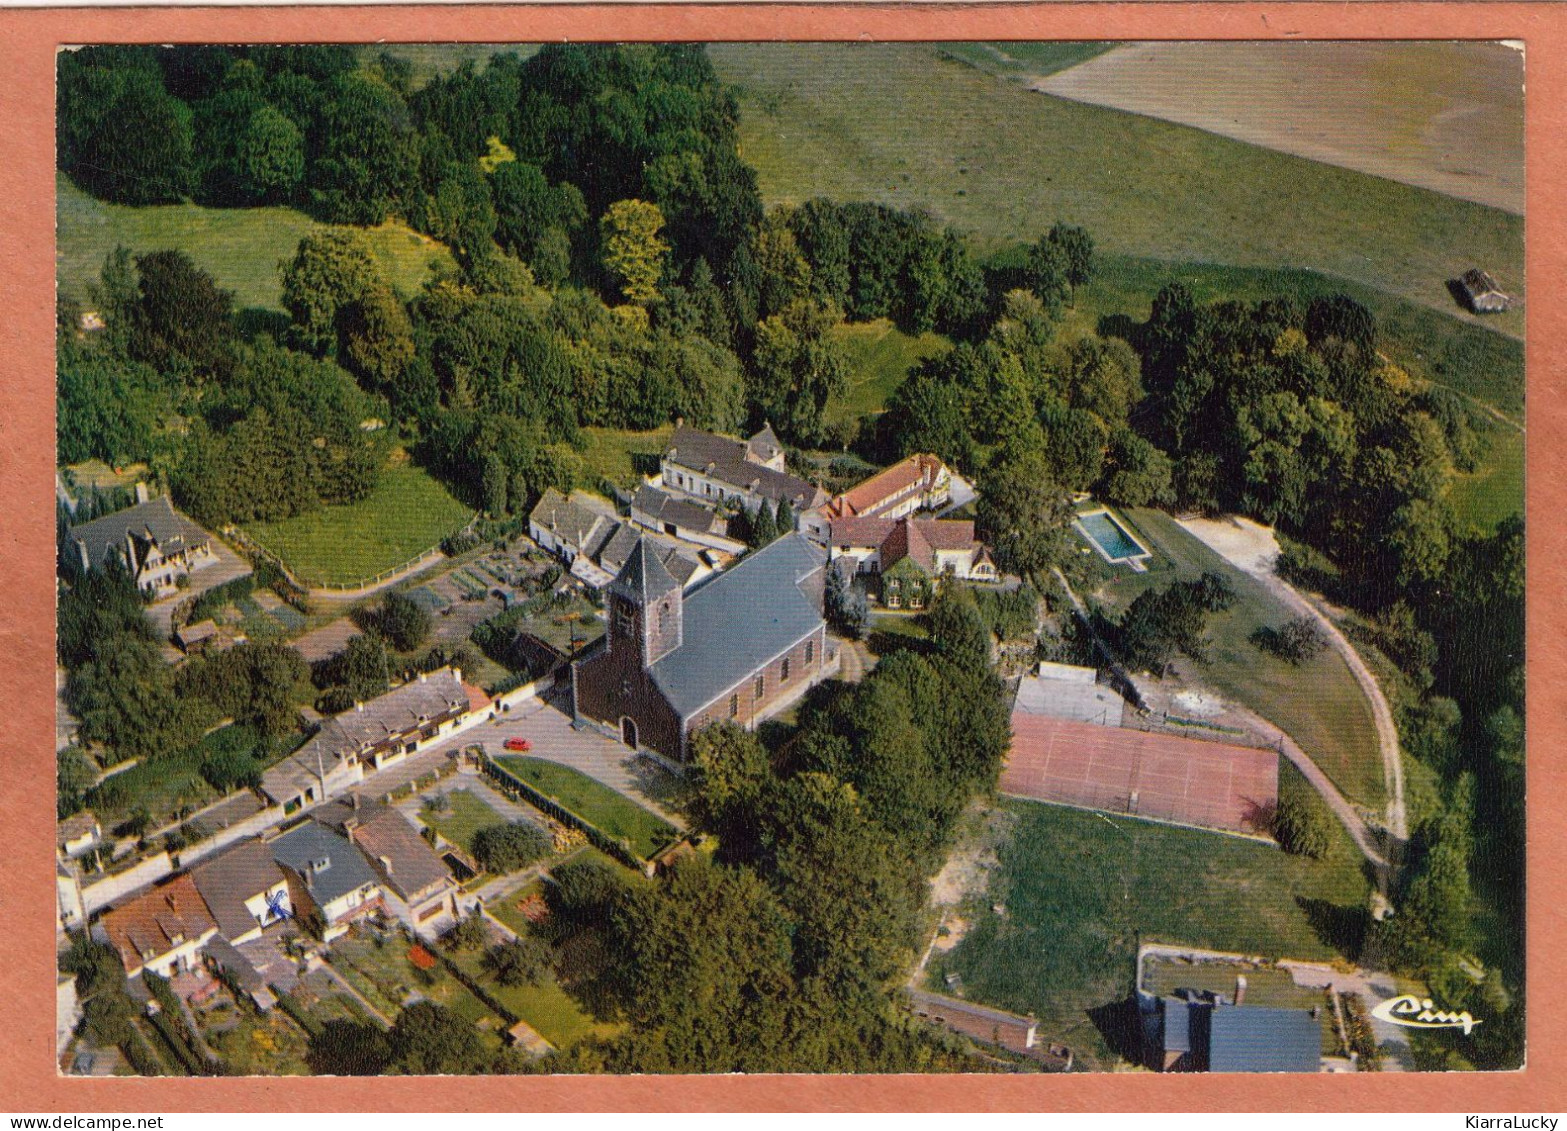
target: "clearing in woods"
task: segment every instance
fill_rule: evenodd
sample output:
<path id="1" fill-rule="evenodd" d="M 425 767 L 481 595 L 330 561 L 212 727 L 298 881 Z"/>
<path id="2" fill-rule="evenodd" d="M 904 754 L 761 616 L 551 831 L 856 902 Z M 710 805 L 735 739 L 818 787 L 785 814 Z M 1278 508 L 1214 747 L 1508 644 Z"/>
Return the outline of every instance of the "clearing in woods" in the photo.
<path id="1" fill-rule="evenodd" d="M 103 202 L 86 195 L 62 173 L 57 175 L 57 277 L 60 291 L 86 303 L 110 252 L 123 245 L 135 256 L 161 250 L 183 250 L 223 288 L 235 292 L 235 307 L 282 311 L 280 264 L 293 258 L 302 237 L 322 226 L 301 212 L 287 207 L 210 208 L 188 203 L 138 207 Z M 416 293 L 435 265 L 456 266 L 446 245 L 390 221 L 378 227 L 361 229 L 393 288 L 407 296 Z"/>

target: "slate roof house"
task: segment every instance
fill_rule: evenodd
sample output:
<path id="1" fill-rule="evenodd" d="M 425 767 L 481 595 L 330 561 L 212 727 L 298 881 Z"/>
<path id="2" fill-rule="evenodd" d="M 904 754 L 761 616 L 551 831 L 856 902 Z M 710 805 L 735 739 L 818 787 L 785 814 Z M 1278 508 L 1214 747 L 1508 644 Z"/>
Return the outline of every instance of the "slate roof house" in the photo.
<path id="1" fill-rule="evenodd" d="M 783 448 L 769 425 L 745 441 L 698 430 L 679 423 L 662 458 L 660 483 L 664 490 L 684 494 L 714 507 L 732 500 L 754 513 L 764 501 L 776 510 L 780 501 L 787 500 L 806 533 L 825 538 L 825 521 L 808 524 L 804 516 L 821 508 L 827 501 L 826 493 L 819 487 L 786 472 Z"/>
<path id="2" fill-rule="evenodd" d="M 294 910 L 287 876 L 277 863 L 269 845 L 258 839 L 246 841 L 195 867 L 187 875 L 206 902 L 221 936 L 236 945 L 260 937 L 264 928 L 293 916 Z"/>
<path id="3" fill-rule="evenodd" d="M 446 865 L 401 812 L 382 804 L 363 802 L 356 793 L 349 799 L 336 801 L 315 811 L 313 818 L 345 834 L 363 855 L 377 876 L 387 909 L 398 917 L 415 935 L 431 941 L 456 922 L 459 911 L 456 901 L 459 885 Z"/>
<path id="4" fill-rule="evenodd" d="M 370 775 L 449 734 L 484 701 L 483 693 L 462 683 L 460 670 L 446 666 L 324 721 L 319 730 L 298 749 L 262 775 L 262 791 L 289 814 L 341 794 Z"/>
<path id="5" fill-rule="evenodd" d="M 576 490 L 569 499 L 552 488 L 547 489 L 529 516 L 530 537 L 568 566 L 572 576 L 594 589 L 601 589 L 612 582 L 642 534 L 634 524 L 619 520 L 608 500 Z M 713 564 L 701 558 L 701 551 L 688 551 L 667 539 L 657 539 L 657 546 L 666 566 L 685 587 L 713 573 Z M 706 511 L 710 519 L 722 520 Z M 694 504 L 685 504 L 700 512 Z"/>
<path id="6" fill-rule="evenodd" d="M 608 590 L 609 629 L 598 652 L 573 664 L 573 713 L 577 720 L 610 729 L 633 749 L 649 749 L 676 761 L 687 761 L 689 734 L 710 722 L 730 718 L 749 728 L 792 702 L 827 674 L 825 623 L 822 616 L 825 554 L 801 534 L 784 536 L 686 594 L 645 540 L 640 542 Z"/>
<path id="7" fill-rule="evenodd" d="M 747 548 L 745 543 L 729 537 L 727 520 L 721 515 L 689 499 L 678 497 L 645 482 L 639 488 L 631 504 L 630 517 L 633 523 L 650 531 L 732 554 L 742 554 Z"/>
<path id="8" fill-rule="evenodd" d="M 176 510 L 166 496 L 159 497 L 71 528 L 69 534 L 83 570 L 100 569 L 111 554 L 120 557 L 138 587 L 160 598 L 175 594 L 178 578 L 217 560 L 212 550 L 210 534 Z"/>
<path id="9" fill-rule="evenodd" d="M 569 497 L 552 487 L 546 489 L 529 515 L 529 536 L 547 551 L 558 556 L 568 565 L 589 547 L 601 545 L 618 521 L 613 507 L 607 500 L 584 491 L 574 490 Z"/>
<path id="10" fill-rule="evenodd" d="M 330 941 L 346 932 L 352 920 L 382 908 L 381 893 L 377 878 L 362 854 L 347 838 L 314 820 L 310 820 L 268 842 L 274 859 L 288 876 L 296 914 L 304 915 L 312 910 L 321 916 L 323 941 Z"/>
<path id="11" fill-rule="evenodd" d="M 989 550 L 975 538 L 973 521 L 910 517 L 894 518 L 847 518 L 831 523 L 829 552 L 833 560 L 853 559 L 857 573 L 863 575 L 868 593 L 889 608 L 923 608 L 929 601 L 943 576 L 949 573 L 961 580 L 996 581 L 998 574 Z"/>

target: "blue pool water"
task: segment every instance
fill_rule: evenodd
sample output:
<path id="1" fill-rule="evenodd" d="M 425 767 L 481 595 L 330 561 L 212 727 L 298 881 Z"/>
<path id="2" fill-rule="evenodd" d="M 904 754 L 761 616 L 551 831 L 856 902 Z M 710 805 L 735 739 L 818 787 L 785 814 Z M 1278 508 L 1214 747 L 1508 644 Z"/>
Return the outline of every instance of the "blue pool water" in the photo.
<path id="1" fill-rule="evenodd" d="M 1125 531 L 1106 511 L 1084 516 L 1079 520 L 1085 532 L 1103 551 L 1111 561 L 1119 561 L 1148 555 L 1148 551 Z"/>

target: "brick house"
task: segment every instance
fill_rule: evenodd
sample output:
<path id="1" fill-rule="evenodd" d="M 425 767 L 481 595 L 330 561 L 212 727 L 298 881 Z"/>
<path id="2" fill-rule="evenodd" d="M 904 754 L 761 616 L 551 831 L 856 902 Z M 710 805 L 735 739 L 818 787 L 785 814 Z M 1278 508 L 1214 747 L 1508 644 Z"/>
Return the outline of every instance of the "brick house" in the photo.
<path id="1" fill-rule="evenodd" d="M 115 949 L 129 978 L 148 970 L 165 977 L 194 968 L 201 950 L 218 932 L 218 924 L 190 875 L 183 875 L 151 889 L 105 913 L 94 926 L 92 934 Z"/>
<path id="2" fill-rule="evenodd" d="M 934 511 L 964 503 L 976 497 L 972 485 L 953 472 L 935 455 L 919 453 L 910 456 L 863 481 L 844 493 L 834 496 L 824 508 L 825 518 L 834 523 L 851 518 L 873 518 L 896 519 L 924 510 Z"/>
<path id="3" fill-rule="evenodd" d="M 649 749 L 676 761 L 687 761 L 689 734 L 712 721 L 733 720 L 749 728 L 787 706 L 827 675 L 826 634 L 822 612 L 825 554 L 800 534 L 783 536 L 686 595 L 655 554 L 639 545 L 608 590 L 609 629 L 599 651 L 573 665 L 573 712 L 576 719 L 611 731 L 632 749 Z"/>

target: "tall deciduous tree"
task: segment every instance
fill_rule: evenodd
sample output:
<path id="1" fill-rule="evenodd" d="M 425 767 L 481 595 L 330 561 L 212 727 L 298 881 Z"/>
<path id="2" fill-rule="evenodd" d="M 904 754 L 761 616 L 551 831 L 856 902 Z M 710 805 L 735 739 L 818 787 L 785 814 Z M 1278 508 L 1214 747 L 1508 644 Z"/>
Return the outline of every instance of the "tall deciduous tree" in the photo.
<path id="1" fill-rule="evenodd" d="M 600 232 L 603 265 L 620 287 L 627 302 L 645 306 L 660 299 L 659 288 L 670 246 L 661 236 L 665 218 L 657 205 L 637 199 L 615 201 L 601 219 Z"/>

